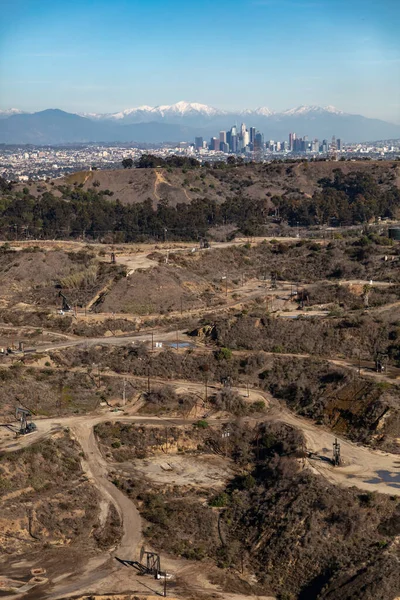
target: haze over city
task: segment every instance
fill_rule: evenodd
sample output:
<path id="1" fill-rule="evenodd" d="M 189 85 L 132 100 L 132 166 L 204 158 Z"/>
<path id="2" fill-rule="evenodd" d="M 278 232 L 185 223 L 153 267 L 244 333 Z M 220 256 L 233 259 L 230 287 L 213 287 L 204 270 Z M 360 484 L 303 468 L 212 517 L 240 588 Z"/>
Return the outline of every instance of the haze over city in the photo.
<path id="1" fill-rule="evenodd" d="M 232 111 L 264 105 L 278 112 L 299 105 L 333 105 L 343 111 L 400 123 L 400 50 L 398 38 L 400 7 L 396 0 L 343 1 L 243 0 L 195 3 L 127 0 L 85 2 L 73 0 L 67 3 L 23 0 L 16 2 L 6 0 L 2 5 L 2 20 L 0 24 L 0 109 L 15 107 L 26 112 L 57 108 L 76 113 L 92 112 L 103 113 L 116 112 L 133 106 L 172 104 L 183 98 Z"/>

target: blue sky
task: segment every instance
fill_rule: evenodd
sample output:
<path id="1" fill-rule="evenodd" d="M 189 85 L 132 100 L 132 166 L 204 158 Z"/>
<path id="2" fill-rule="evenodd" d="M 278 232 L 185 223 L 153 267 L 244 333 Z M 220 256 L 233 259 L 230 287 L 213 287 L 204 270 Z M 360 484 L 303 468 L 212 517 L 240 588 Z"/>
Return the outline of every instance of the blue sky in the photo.
<path id="1" fill-rule="evenodd" d="M 400 122 L 400 0 L 176 0 L 51 0 L 1 0 L 0 43 L 0 107 L 33 110 L 55 107 L 74 112 L 111 112 L 143 104 L 169 104 L 182 100 L 195 101 L 229 109 L 265 106 L 279 110 L 303 104 L 335 105 L 342 110 Z"/>

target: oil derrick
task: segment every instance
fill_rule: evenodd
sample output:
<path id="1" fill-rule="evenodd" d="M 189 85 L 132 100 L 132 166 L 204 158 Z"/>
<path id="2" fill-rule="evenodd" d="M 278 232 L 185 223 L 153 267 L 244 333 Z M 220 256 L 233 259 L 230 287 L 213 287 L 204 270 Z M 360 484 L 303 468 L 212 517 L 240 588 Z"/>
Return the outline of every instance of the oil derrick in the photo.
<path id="1" fill-rule="evenodd" d="M 160 558 L 159 554 L 153 552 L 145 551 L 143 546 L 140 553 L 140 562 L 142 563 L 144 556 L 146 556 L 146 567 L 147 573 L 153 575 L 157 580 L 161 574 L 160 562 Z"/>
<path id="2" fill-rule="evenodd" d="M 154 552 L 145 551 L 144 547 L 142 547 L 140 553 L 140 561 L 136 561 L 126 560 L 116 557 L 116 560 L 125 566 L 134 568 L 138 571 L 140 575 L 151 575 L 158 580 L 162 578 L 164 579 L 163 592 L 163 597 L 167 597 L 167 579 L 170 577 L 166 571 L 161 571 L 160 559 L 160 555 Z M 143 562 L 144 557 L 146 557 L 146 563 Z"/>
<path id="3" fill-rule="evenodd" d="M 339 466 L 341 463 L 340 444 L 337 439 L 338 438 L 335 438 L 335 442 L 333 444 L 333 459 L 332 461 L 334 466 Z"/>

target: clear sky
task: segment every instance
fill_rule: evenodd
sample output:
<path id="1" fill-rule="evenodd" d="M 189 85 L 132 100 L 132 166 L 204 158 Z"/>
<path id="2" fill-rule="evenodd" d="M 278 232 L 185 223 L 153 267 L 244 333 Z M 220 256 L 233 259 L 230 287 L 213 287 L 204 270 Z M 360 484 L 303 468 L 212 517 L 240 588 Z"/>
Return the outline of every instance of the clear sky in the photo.
<path id="1" fill-rule="evenodd" d="M 0 0 L 0 107 L 28 110 L 59 108 L 73 112 L 112 112 L 144 104 L 153 105 L 174 103 L 180 100 L 195 101 L 226 109 L 268 107 L 281 110 L 302 104 L 333 105 L 345 111 L 400 122 L 400 0 L 197 0 Z"/>

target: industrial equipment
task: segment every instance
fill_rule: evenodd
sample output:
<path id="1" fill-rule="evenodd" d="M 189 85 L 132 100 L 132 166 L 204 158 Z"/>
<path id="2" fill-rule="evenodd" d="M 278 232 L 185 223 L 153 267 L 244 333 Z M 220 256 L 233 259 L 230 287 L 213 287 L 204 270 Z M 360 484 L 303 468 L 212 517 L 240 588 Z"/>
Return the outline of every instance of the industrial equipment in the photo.
<path id="1" fill-rule="evenodd" d="M 16 407 L 16 418 L 20 423 L 19 434 L 24 435 L 31 433 L 37 430 L 37 426 L 31 420 L 32 414 L 30 410 L 20 407 Z"/>
<path id="2" fill-rule="evenodd" d="M 60 291 L 59 292 L 59 297 L 61 297 L 62 301 L 62 311 L 67 312 L 72 311 L 72 308 L 70 304 L 64 294 Z"/>
<path id="3" fill-rule="evenodd" d="M 210 243 L 207 239 L 203 238 L 200 238 L 200 249 L 209 249 L 210 247 Z"/>

